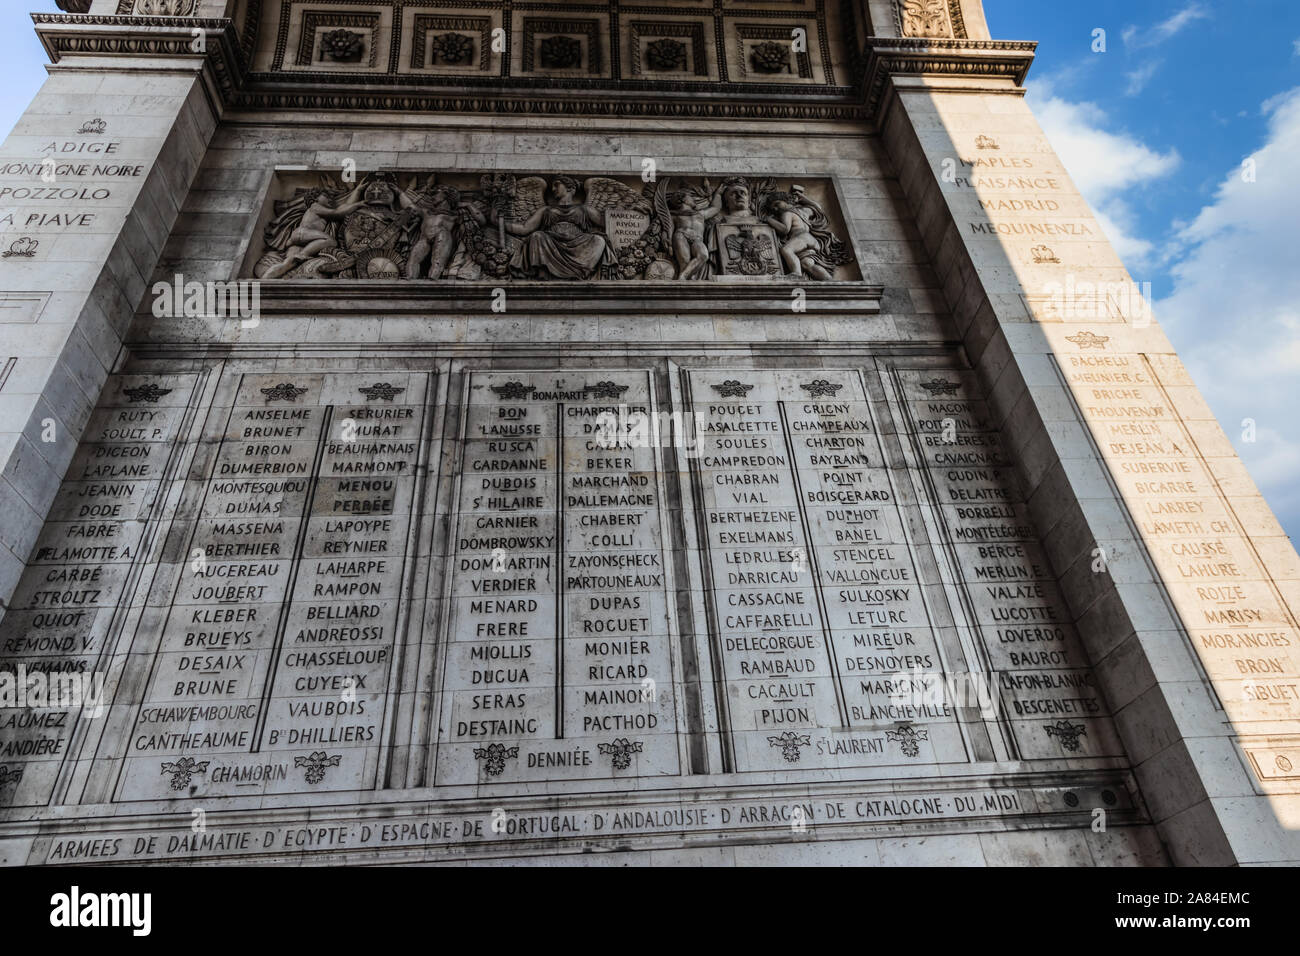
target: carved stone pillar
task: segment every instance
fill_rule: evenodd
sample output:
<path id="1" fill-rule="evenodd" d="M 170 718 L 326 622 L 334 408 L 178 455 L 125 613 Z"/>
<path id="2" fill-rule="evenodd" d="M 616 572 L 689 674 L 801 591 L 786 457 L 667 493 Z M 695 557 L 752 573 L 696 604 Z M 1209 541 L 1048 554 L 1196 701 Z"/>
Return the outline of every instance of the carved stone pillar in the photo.
<path id="1" fill-rule="evenodd" d="M 880 105 L 882 134 L 938 272 L 957 331 L 989 390 L 995 418 L 1012 438 L 1027 497 L 1150 808 L 1175 863 L 1222 865 L 1300 860 L 1300 775 L 1290 752 L 1300 705 L 1281 688 L 1295 686 L 1294 661 L 1271 693 L 1243 679 L 1233 647 L 1259 639 L 1295 644 L 1300 567 L 1294 550 L 1253 484 L 1025 103 L 1015 69 L 998 76 L 979 59 L 1026 57 L 1030 48 L 985 43 L 964 53 L 956 43 L 943 48 L 947 66 L 908 60 L 899 41 L 878 41 L 875 63 L 890 74 Z M 1189 541 L 1229 557 L 1210 587 L 1180 559 Z M 905 32 L 941 32 L 945 23 L 938 1 L 903 3 Z M 1161 474 L 1179 476 L 1174 484 L 1143 480 Z"/>

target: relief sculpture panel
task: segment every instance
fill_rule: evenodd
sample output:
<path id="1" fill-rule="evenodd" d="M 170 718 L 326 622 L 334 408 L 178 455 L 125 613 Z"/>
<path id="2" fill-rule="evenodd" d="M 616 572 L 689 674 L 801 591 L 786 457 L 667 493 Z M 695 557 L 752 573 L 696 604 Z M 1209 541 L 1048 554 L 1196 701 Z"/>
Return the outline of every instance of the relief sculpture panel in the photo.
<path id="1" fill-rule="evenodd" d="M 821 180 L 803 182 L 730 176 L 717 180 L 667 177 L 646 183 L 600 176 L 485 174 L 478 177 L 450 174 L 377 172 L 350 183 L 326 177 L 310 185 L 291 178 L 277 181 L 278 192 L 263 235 L 263 249 L 251 272 L 259 279 L 324 279 L 501 281 L 514 280 L 640 280 L 777 279 L 824 281 L 860 279 L 831 183 Z"/>

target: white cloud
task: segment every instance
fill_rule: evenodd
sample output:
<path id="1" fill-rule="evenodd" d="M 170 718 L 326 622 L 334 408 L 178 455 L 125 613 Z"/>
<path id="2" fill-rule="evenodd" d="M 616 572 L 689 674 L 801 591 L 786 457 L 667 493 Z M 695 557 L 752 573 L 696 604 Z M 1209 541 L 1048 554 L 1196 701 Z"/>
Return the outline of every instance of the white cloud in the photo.
<path id="1" fill-rule="evenodd" d="M 1154 60 L 1137 70 L 1125 73 L 1128 84 L 1125 91 L 1125 95 L 1131 97 L 1139 95 L 1149 82 L 1162 64 L 1162 60 Z"/>
<path id="2" fill-rule="evenodd" d="M 1175 285 L 1170 295 L 1156 304 L 1156 312 L 1217 417 L 1284 526 L 1300 530 L 1300 420 L 1296 406 L 1300 396 L 1300 270 L 1296 269 L 1295 245 L 1300 214 L 1300 191 L 1294 186 L 1294 157 L 1300 149 L 1300 86 L 1265 103 L 1270 120 L 1267 143 L 1249 157 L 1255 164 L 1255 182 L 1247 182 L 1240 169 L 1233 169 L 1219 187 L 1212 203 L 1179 230 L 1176 238 L 1182 251 L 1170 271 Z M 1247 418 L 1256 422 L 1256 442 L 1244 442 L 1241 424 Z"/>
<path id="3" fill-rule="evenodd" d="M 1093 103 L 1071 102 L 1054 95 L 1050 83 L 1041 81 L 1030 85 L 1030 95 L 1036 117 L 1076 185 L 1092 207 L 1103 230 L 1125 262 L 1134 267 L 1148 266 L 1155 251 L 1154 244 L 1135 235 L 1136 217 L 1122 195 L 1127 191 L 1168 176 L 1179 166 L 1181 159 L 1176 150 L 1163 153 L 1154 150 L 1127 134 L 1111 132 L 1104 128 L 1108 122 L 1108 115 Z"/>
<path id="4" fill-rule="evenodd" d="M 1209 19 L 1211 15 L 1209 10 L 1202 2 L 1192 2 L 1165 20 L 1147 28 L 1129 26 L 1122 33 L 1122 38 L 1126 46 L 1135 49 L 1147 48 L 1157 46 L 1171 38 L 1197 20 Z"/>

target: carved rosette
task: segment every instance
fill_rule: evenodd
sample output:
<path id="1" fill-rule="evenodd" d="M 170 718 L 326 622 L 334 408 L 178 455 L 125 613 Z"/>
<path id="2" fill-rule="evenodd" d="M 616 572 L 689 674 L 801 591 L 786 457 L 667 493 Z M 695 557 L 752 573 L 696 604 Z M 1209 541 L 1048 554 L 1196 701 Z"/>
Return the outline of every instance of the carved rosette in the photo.
<path id="1" fill-rule="evenodd" d="M 206 773 L 211 761 L 198 761 L 190 757 L 181 757 L 173 762 L 161 762 L 161 773 L 171 777 L 169 787 L 173 790 L 180 791 L 189 786 L 194 775 Z"/>
<path id="2" fill-rule="evenodd" d="M 430 42 L 434 63 L 439 62 L 450 65 L 462 65 L 470 62 L 474 52 L 474 38 L 466 34 L 450 32 L 433 38 Z"/>
<path id="3" fill-rule="evenodd" d="M 323 34 L 321 38 L 322 55 L 337 62 L 351 63 L 359 62 L 363 54 L 365 38 L 363 34 L 344 29 L 336 29 Z"/>
<path id="4" fill-rule="evenodd" d="M 540 42 L 538 53 L 541 66 L 547 69 L 578 69 L 582 62 L 582 43 L 577 38 L 563 35 L 544 37 Z"/>
<path id="5" fill-rule="evenodd" d="M 645 59 L 647 64 L 651 69 L 659 71 L 679 71 L 687 68 L 687 48 L 685 44 L 672 38 L 661 38 L 647 44 L 645 51 Z"/>
<path id="6" fill-rule="evenodd" d="M 612 766 L 617 770 L 627 770 L 631 765 L 633 754 L 644 752 L 642 741 L 630 741 L 626 738 L 617 738 L 612 743 L 598 742 L 598 751 L 602 754 L 612 757 Z"/>
<path id="7" fill-rule="evenodd" d="M 928 740 L 928 730 L 921 728 L 916 728 L 909 723 L 900 723 L 895 730 L 886 731 L 887 740 L 898 743 L 901 751 L 904 756 L 911 758 L 919 756 L 920 752 L 920 742 Z"/>
<path id="8" fill-rule="evenodd" d="M 784 72 L 791 72 L 791 45 L 774 41 L 765 41 L 754 45 L 751 49 L 750 58 L 750 63 L 757 72 L 770 74 Z"/>
<path id="9" fill-rule="evenodd" d="M 1052 725 L 1044 725 L 1047 736 L 1058 740 L 1064 750 L 1071 752 L 1079 752 L 1081 745 L 1081 737 L 1086 735 L 1086 726 L 1081 724 L 1073 724 L 1067 720 L 1063 719 Z"/>
<path id="10" fill-rule="evenodd" d="M 477 748 L 473 751 L 476 759 L 484 762 L 484 772 L 490 776 L 500 776 L 504 770 L 506 760 L 518 758 L 519 746 L 508 747 L 499 743 L 493 742 L 482 748 Z"/>

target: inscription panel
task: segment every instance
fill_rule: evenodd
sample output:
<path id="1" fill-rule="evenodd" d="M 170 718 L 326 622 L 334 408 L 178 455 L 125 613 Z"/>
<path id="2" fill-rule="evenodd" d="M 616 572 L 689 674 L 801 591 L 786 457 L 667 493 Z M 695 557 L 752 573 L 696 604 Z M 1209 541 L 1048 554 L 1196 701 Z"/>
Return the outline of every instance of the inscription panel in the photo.
<path id="1" fill-rule="evenodd" d="M 463 409 L 454 531 L 448 558 L 449 613 L 436 775 L 437 784 L 678 774 L 681 766 L 673 651 L 675 606 L 670 597 L 672 577 L 664 533 L 664 470 L 658 449 L 620 435 L 609 423 L 655 413 L 654 393 L 648 372 L 586 370 L 582 372 L 469 372 Z"/>
<path id="2" fill-rule="evenodd" d="M 777 371 L 689 371 L 694 430 L 700 453 L 693 470 L 700 499 L 706 601 L 715 633 L 715 679 L 726 689 L 718 695 L 720 718 L 728 728 L 736 768 L 741 771 L 966 762 L 967 752 L 951 705 L 927 698 L 924 674 L 941 674 L 944 668 L 874 413 L 858 370 Z"/>
<path id="3" fill-rule="evenodd" d="M 175 591 L 167 596 L 161 637 L 128 741 L 117 799 L 150 799 L 174 794 L 227 796 L 312 790 L 354 790 L 374 787 L 386 708 L 415 492 L 427 375 L 389 372 L 381 382 L 372 375 L 303 373 L 241 375 L 231 406 L 212 408 L 210 419 L 224 423 L 208 454 L 197 456 L 189 478 L 197 499 L 191 519 L 174 525 L 171 546 L 182 555 Z"/>
<path id="4" fill-rule="evenodd" d="M 822 369 L 687 368 L 667 413 L 652 369 L 456 370 L 438 457 L 429 441 L 431 372 L 226 371 L 205 384 L 205 405 L 190 398 L 198 376 L 128 376 L 116 381 L 95 413 L 3 630 L 6 659 L 49 670 L 91 670 L 108 634 L 117 634 L 120 680 L 107 684 L 108 722 L 70 749 L 95 765 L 70 784 L 73 802 L 145 801 L 369 790 L 383 785 L 387 742 L 427 747 L 430 787 L 602 781 L 721 771 L 817 779 L 829 770 L 866 780 L 993 760 L 1057 760 L 1122 756 L 1107 710 L 1051 575 L 978 386 L 967 371 L 899 368 L 889 363 Z M 7 803 L 49 801 L 76 716 L 6 712 L 5 756 L 47 759 L 38 771 L 7 758 Z M 429 718 L 421 731 L 394 730 L 399 681 Z M 400 678 L 408 614 L 428 633 Z M 423 612 L 409 597 L 428 588 Z"/>
<path id="5" fill-rule="evenodd" d="M 111 375 L 55 500 L 24 575 L 0 626 L 0 767 L 4 768 L 0 805 L 45 805 L 53 794 L 59 769 L 68 753 L 79 721 L 102 719 L 112 691 L 109 655 L 131 597 L 131 583 L 155 524 L 153 517 L 197 377 L 193 375 Z"/>
<path id="6" fill-rule="evenodd" d="M 991 426 L 987 406 L 970 372 L 898 370 L 906 428 L 933 491 L 943 541 L 952 549 L 964 599 L 1000 713 L 1014 738 L 1016 756 L 1028 759 L 1123 754 L 1106 705 L 1063 598 L 1051 575 L 1029 512 L 1011 477 L 1011 462 L 1004 449 L 1002 435 Z"/>

